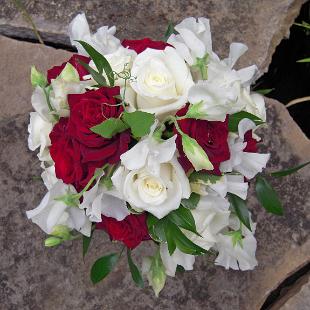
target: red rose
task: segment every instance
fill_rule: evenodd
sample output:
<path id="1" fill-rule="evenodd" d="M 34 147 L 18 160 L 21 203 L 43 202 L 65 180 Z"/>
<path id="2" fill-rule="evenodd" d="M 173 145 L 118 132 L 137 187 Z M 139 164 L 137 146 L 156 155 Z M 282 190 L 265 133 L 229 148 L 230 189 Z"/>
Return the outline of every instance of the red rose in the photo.
<path id="1" fill-rule="evenodd" d="M 205 151 L 214 167 L 213 173 L 220 174 L 219 166 L 221 162 L 228 160 L 230 156 L 229 148 L 227 139 L 228 137 L 228 118 L 223 122 L 217 121 L 213 121 L 190 119 L 186 119 L 178 121 L 179 126 L 183 132 L 194 138 L 203 149 Z M 193 167 L 191 163 L 187 158 L 183 150 L 182 144 L 182 140 L 179 133 L 176 142 L 177 146 L 180 155 L 179 160 L 180 163 L 186 172 Z M 182 116 L 186 114 L 188 107 L 185 107 L 180 110 L 177 113 L 178 116 Z M 177 133 L 176 129 L 173 130 Z"/>
<path id="2" fill-rule="evenodd" d="M 96 224 L 96 228 L 104 230 L 109 234 L 111 240 L 117 240 L 123 242 L 128 248 L 133 249 L 139 245 L 142 241 L 150 239 L 146 223 L 146 215 L 144 212 L 143 214 L 137 215 L 132 214 L 128 215 L 125 219 L 121 221 L 117 221 L 116 219 L 110 217 L 102 216 L 102 222 Z"/>
<path id="3" fill-rule="evenodd" d="M 252 130 L 250 130 L 246 132 L 244 136 L 244 142 L 247 142 L 247 144 L 243 151 L 245 152 L 256 153 L 257 151 L 257 142 L 252 136 Z"/>
<path id="4" fill-rule="evenodd" d="M 51 143 L 50 152 L 51 156 L 55 163 L 55 169 L 57 178 L 62 179 L 65 183 L 74 185 L 79 192 L 87 183 L 93 175 L 96 168 L 101 168 L 105 163 L 114 164 L 118 162 L 121 154 L 127 151 L 130 140 L 130 135 L 128 131 L 116 135 L 109 139 L 104 138 L 92 132 L 90 128 L 100 123 L 109 118 L 113 117 L 117 118 L 123 110 L 123 107 L 118 105 L 119 101 L 113 97 L 119 94 L 119 87 L 109 88 L 102 87 L 101 89 L 89 91 L 83 94 L 74 94 L 68 95 L 68 100 L 70 108 L 70 118 L 62 118 L 54 127 L 50 135 Z"/>
<path id="5" fill-rule="evenodd" d="M 129 47 L 127 48 L 134 50 L 138 54 L 142 53 L 142 52 L 148 48 L 150 48 L 160 50 L 164 50 L 167 46 L 171 46 L 171 45 L 165 42 L 159 41 L 154 41 L 149 38 L 143 38 L 145 39 L 137 40 L 128 40 L 126 39 L 122 41 L 122 44 L 125 48 Z"/>
<path id="6" fill-rule="evenodd" d="M 88 57 L 76 54 L 75 54 L 68 60 L 70 61 L 64 63 L 59 66 L 55 66 L 47 71 L 47 79 L 49 84 L 50 84 L 52 79 L 56 79 L 60 74 L 68 62 L 77 70 L 79 74 L 80 78 L 80 80 L 83 80 L 83 76 L 89 74 L 87 70 L 78 62 L 78 60 L 82 61 L 88 64 L 89 63 L 91 59 Z"/>

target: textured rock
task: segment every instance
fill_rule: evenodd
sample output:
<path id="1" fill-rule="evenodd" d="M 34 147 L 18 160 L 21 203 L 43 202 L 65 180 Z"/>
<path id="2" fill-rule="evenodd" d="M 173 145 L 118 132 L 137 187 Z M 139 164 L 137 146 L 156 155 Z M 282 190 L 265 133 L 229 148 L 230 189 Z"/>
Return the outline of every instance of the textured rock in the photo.
<path id="1" fill-rule="evenodd" d="M 310 302 L 310 272 L 301 277 L 291 286 L 285 289 L 284 295 L 282 294 L 281 298 L 277 300 L 275 304 L 273 304 L 270 310 L 304 310 L 309 308 Z"/>
<path id="2" fill-rule="evenodd" d="M 25 211 L 33 208 L 39 203 L 45 192 L 43 185 L 32 177 L 40 175 L 39 162 L 34 154 L 27 149 L 27 133 L 28 113 L 31 109 L 30 100 L 29 66 L 33 63 L 43 70 L 52 63 L 60 63 L 70 55 L 65 52 L 33 44 L 18 42 L 1 37 L 0 42 L 2 57 L 0 68 L 0 96 L 1 100 L 0 121 L 0 177 L 1 186 L 0 231 L 1 256 L 0 261 L 0 304 L 3 309 L 96 309 L 194 309 L 251 310 L 259 309 L 270 292 L 276 288 L 285 278 L 309 260 L 309 245 L 310 169 L 306 168 L 299 173 L 281 180 L 272 180 L 272 183 L 279 192 L 286 211 L 283 217 L 268 215 L 251 196 L 249 205 L 258 223 L 257 230 L 258 249 L 257 254 L 259 266 L 256 270 L 248 272 L 226 271 L 209 263 L 206 257 L 201 257 L 196 260 L 194 271 L 182 273 L 175 278 L 169 278 L 166 286 L 159 298 L 155 298 L 151 288 L 137 289 L 133 283 L 124 257 L 113 273 L 103 282 L 93 287 L 89 279 L 89 272 L 92 263 L 100 256 L 120 249 L 120 245 L 110 243 L 103 233 L 96 232 L 84 265 L 81 253 L 81 244 L 79 240 L 54 249 L 47 249 L 43 247 L 44 234 L 38 227 L 26 219 Z M 268 99 L 269 127 L 262 132 L 265 146 L 261 150 L 269 150 L 273 156 L 269 164 L 269 170 L 285 168 L 310 159 L 310 143 L 291 118 L 285 108 L 277 102 Z M 151 244 L 145 243 L 134 252 L 134 258 L 141 263 L 141 257 L 151 252 Z"/>
<path id="3" fill-rule="evenodd" d="M 286 34 L 288 35 L 289 28 L 298 14 L 304 0 L 263 0 L 259 1 L 229 0 L 208 0 L 204 1 L 194 0 L 175 0 L 163 1 L 157 0 L 153 1 L 147 0 L 123 0 L 107 1 L 103 4 L 101 0 L 85 1 L 81 0 L 75 1 L 60 0 L 56 1 L 44 0 L 24 0 L 25 6 L 32 16 L 37 27 L 42 33 L 43 39 L 49 42 L 70 45 L 66 34 L 68 24 L 77 13 L 82 11 L 86 13 L 93 30 L 103 25 L 117 25 L 119 38 L 140 38 L 148 36 L 158 39 L 162 38 L 169 21 L 176 23 L 189 16 L 205 16 L 211 19 L 215 49 L 220 55 L 227 55 L 230 42 L 234 40 L 246 43 L 249 47 L 249 53 L 242 59 L 243 64 L 251 64 L 255 60 L 262 72 L 266 72 L 275 48 Z M 23 19 L 21 14 L 15 10 L 11 3 L 0 7 L 0 33 L 8 36 L 35 39 L 34 34 L 29 26 Z"/>

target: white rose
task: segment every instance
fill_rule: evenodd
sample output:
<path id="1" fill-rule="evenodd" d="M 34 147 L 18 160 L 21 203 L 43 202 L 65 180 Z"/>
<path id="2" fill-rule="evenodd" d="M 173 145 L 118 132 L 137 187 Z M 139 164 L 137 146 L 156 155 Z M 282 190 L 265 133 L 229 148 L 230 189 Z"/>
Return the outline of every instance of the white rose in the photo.
<path id="1" fill-rule="evenodd" d="M 112 177 L 112 181 L 116 188 L 122 193 L 125 200 L 129 202 L 132 208 L 140 212 L 144 210 L 150 212 L 158 218 L 162 218 L 173 210 L 178 209 L 182 198 L 189 198 L 190 194 L 190 188 L 189 183 L 184 171 L 178 162 L 175 155 L 176 149 L 175 141 L 176 136 L 160 143 L 150 137 L 143 139 L 132 148 L 121 156 L 122 165 L 116 171 Z"/>
<path id="2" fill-rule="evenodd" d="M 51 144 L 50 140 L 49 135 L 52 129 L 52 123 L 48 122 L 40 116 L 39 112 L 30 112 L 30 122 L 28 126 L 29 137 L 28 138 L 28 146 L 31 151 L 33 151 L 40 147 L 40 152 L 39 150 L 38 156 L 41 161 L 50 161 L 51 159 L 48 148 Z"/>
<path id="3" fill-rule="evenodd" d="M 230 133 L 228 139 L 228 143 L 230 151 L 230 159 L 221 163 L 220 166 L 220 170 L 223 172 L 228 172 L 235 171 L 240 173 L 248 179 L 252 179 L 257 173 L 261 172 L 265 168 L 270 157 L 270 154 L 266 154 L 247 152 L 243 151 L 247 144 L 244 140 L 244 136 L 246 132 L 250 130 L 255 130 L 256 126 L 254 122 L 248 119 L 244 119 L 239 122 L 238 127 L 238 135 Z"/>
<path id="4" fill-rule="evenodd" d="M 71 193 L 76 193 L 74 187 L 66 184 L 59 180 L 50 190 L 44 197 L 38 207 L 32 210 L 26 212 L 28 219 L 30 219 L 36 224 L 45 232 L 48 234 L 51 234 L 57 225 L 63 225 L 76 230 L 87 236 L 90 236 L 91 230 L 91 223 L 88 218 L 85 214 L 84 210 L 74 207 L 67 206 L 64 202 L 55 200 L 55 198 L 65 195 L 70 190 Z"/>
<path id="5" fill-rule="evenodd" d="M 116 27 L 114 26 L 110 28 L 107 26 L 100 27 L 95 34 L 91 34 L 88 23 L 86 17 L 84 13 L 77 15 L 71 22 L 69 25 L 69 33 L 71 44 L 78 49 L 78 53 L 85 56 L 89 56 L 82 46 L 74 40 L 81 40 L 86 42 L 96 49 L 99 52 L 104 55 L 109 54 L 115 52 L 119 48 L 120 44 L 120 40 L 115 37 Z"/>
<path id="6" fill-rule="evenodd" d="M 175 49 L 171 47 L 166 47 L 165 50 L 161 50 L 147 49 L 138 55 L 134 61 L 131 73 L 135 80 L 131 81 L 130 85 L 136 93 L 136 109 L 162 116 L 166 114 L 172 114 L 185 105 L 188 100 L 187 99 L 188 90 L 193 84 L 192 78 L 188 67 L 184 61 L 177 53 Z"/>
<path id="7" fill-rule="evenodd" d="M 175 30 L 179 33 L 177 34 L 172 34 L 169 38 L 167 42 L 168 43 L 175 47 L 179 55 L 191 66 L 195 64 L 197 58 L 202 58 L 208 53 L 209 55 L 212 51 L 212 41 L 211 37 L 210 24 L 208 19 L 202 17 L 197 20 L 193 16 L 185 19 L 179 24 L 175 26 Z"/>

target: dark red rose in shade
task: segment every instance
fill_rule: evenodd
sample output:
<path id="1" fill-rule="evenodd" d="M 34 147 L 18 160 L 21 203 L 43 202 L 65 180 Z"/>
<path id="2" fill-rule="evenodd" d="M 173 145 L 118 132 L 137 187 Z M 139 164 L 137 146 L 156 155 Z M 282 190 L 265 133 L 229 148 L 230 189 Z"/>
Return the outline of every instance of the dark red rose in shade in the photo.
<path id="1" fill-rule="evenodd" d="M 110 217 L 102 216 L 102 222 L 96 224 L 96 228 L 104 230 L 109 234 L 111 240 L 117 240 L 123 242 L 128 248 L 133 249 L 138 246 L 141 242 L 145 240 L 149 240 L 150 238 L 147 227 L 146 220 L 146 215 L 145 213 L 138 215 L 131 214 L 129 215 L 122 221 L 118 221 L 115 219 Z"/>
<path id="2" fill-rule="evenodd" d="M 243 151 L 245 152 L 256 153 L 257 151 L 257 142 L 252 136 L 252 130 L 250 130 L 246 132 L 244 136 L 244 142 L 247 142 L 247 144 Z"/>
<path id="3" fill-rule="evenodd" d="M 112 117 L 117 118 L 123 110 L 123 107 L 119 105 L 119 101 L 113 97 L 119 94 L 119 87 L 107 88 L 103 87 L 97 90 L 92 90 L 82 94 L 76 94 L 68 95 L 68 100 L 70 108 L 70 118 L 62 118 L 54 127 L 50 135 L 51 143 L 50 152 L 51 156 L 55 163 L 55 169 L 57 178 L 62 179 L 65 183 L 74 185 L 79 192 L 87 183 L 93 175 L 96 168 L 101 168 L 105 163 L 114 164 L 118 162 L 121 154 L 127 151 L 130 140 L 130 133 L 127 131 L 116 135 L 109 139 L 104 138 L 92 132 L 90 128 Z"/>
<path id="4" fill-rule="evenodd" d="M 78 62 L 78 60 L 82 61 L 88 64 L 89 63 L 91 59 L 88 57 L 76 54 L 74 54 L 69 60 L 68 62 L 78 71 L 80 78 L 80 80 L 83 80 L 83 76 L 89 74 L 87 70 Z M 66 66 L 67 62 L 65 62 L 59 66 L 55 66 L 47 71 L 47 79 L 49 84 L 50 84 L 52 79 L 56 79 L 60 74 L 64 68 Z"/>
<path id="5" fill-rule="evenodd" d="M 187 134 L 191 137 L 194 138 L 203 149 L 205 151 L 214 167 L 213 173 L 220 174 L 219 166 L 221 162 L 228 160 L 230 156 L 229 148 L 227 140 L 228 136 L 228 117 L 224 122 L 216 121 L 211 121 L 191 119 L 186 119 L 178 121 L 178 123 L 182 131 Z M 191 163 L 187 158 L 184 152 L 183 152 L 181 136 L 178 134 L 176 141 L 177 147 L 180 154 L 179 161 L 182 166 L 186 172 L 193 167 Z M 177 116 L 182 116 L 186 114 L 188 107 L 186 106 L 177 112 Z M 176 129 L 173 130 L 177 133 Z"/>
<path id="6" fill-rule="evenodd" d="M 143 38 L 145 39 L 137 40 L 128 40 L 126 39 L 122 41 L 122 45 L 126 48 L 132 49 L 132 50 L 136 51 L 137 55 L 141 53 L 148 48 L 160 50 L 164 50 L 167 46 L 171 46 L 171 45 L 165 42 L 161 41 L 154 41 L 149 38 Z"/>

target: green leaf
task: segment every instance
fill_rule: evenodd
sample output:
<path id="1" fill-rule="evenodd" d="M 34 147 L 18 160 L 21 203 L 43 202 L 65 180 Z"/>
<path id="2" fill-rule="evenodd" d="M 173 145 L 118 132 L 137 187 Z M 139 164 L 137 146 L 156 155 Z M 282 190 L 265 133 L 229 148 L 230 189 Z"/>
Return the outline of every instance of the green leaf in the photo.
<path id="1" fill-rule="evenodd" d="M 262 95 L 266 95 L 272 92 L 275 88 L 271 88 L 269 89 L 261 89 L 255 90 L 253 91 Z"/>
<path id="2" fill-rule="evenodd" d="M 114 76 L 113 71 L 109 63 L 106 58 L 89 44 L 83 41 L 76 40 L 83 46 L 86 52 L 87 52 L 94 62 L 97 68 L 100 75 L 102 75 L 103 71 L 104 70 L 109 81 L 110 86 L 114 86 Z"/>
<path id="3" fill-rule="evenodd" d="M 228 198 L 232 208 L 235 212 L 240 221 L 251 231 L 250 218 L 249 212 L 247 208 L 244 200 L 237 196 L 231 193 L 229 193 L 228 196 Z"/>
<path id="4" fill-rule="evenodd" d="M 157 235 L 155 231 L 155 224 L 158 223 L 159 219 L 155 217 L 155 216 L 150 213 L 148 213 L 147 218 L 147 223 L 148 231 L 152 239 L 156 241 L 160 241 L 160 239 Z"/>
<path id="5" fill-rule="evenodd" d="M 192 183 L 199 182 L 197 183 L 201 182 L 206 185 L 214 184 L 219 181 L 222 177 L 223 176 L 214 175 L 199 171 L 200 172 L 195 171 L 190 175 L 189 180 Z"/>
<path id="6" fill-rule="evenodd" d="M 164 230 L 167 243 L 168 247 L 168 249 L 170 256 L 173 254 L 176 248 L 176 244 L 174 239 L 173 230 L 172 230 L 170 225 L 170 221 L 166 220 L 164 222 Z"/>
<path id="7" fill-rule="evenodd" d="M 277 194 L 270 184 L 268 183 L 266 179 L 260 176 L 256 176 L 256 184 L 255 188 L 257 196 L 258 199 L 261 204 L 267 211 L 268 212 L 278 215 L 283 215 L 283 209 L 280 201 Z"/>
<path id="8" fill-rule="evenodd" d="M 188 199 L 182 199 L 181 201 L 181 205 L 188 209 L 194 209 L 196 208 L 198 204 L 200 199 L 200 195 L 196 193 L 193 192 Z"/>
<path id="9" fill-rule="evenodd" d="M 37 70 L 35 66 L 32 66 L 31 69 L 31 83 L 33 87 L 37 87 L 38 86 L 44 89 L 47 84 L 47 80 L 45 76 L 40 72 Z"/>
<path id="10" fill-rule="evenodd" d="M 299 63 L 309 63 L 310 61 L 310 57 L 308 58 L 301 59 L 295 62 Z"/>
<path id="11" fill-rule="evenodd" d="M 310 161 L 307 162 L 294 167 L 287 169 L 279 171 L 273 172 L 272 172 L 269 174 L 275 177 L 281 177 L 289 175 L 294 173 L 301 169 L 309 164 L 310 164 Z"/>
<path id="12" fill-rule="evenodd" d="M 138 286 L 142 288 L 144 287 L 144 283 L 140 272 L 136 265 L 134 263 L 131 256 L 131 250 L 129 249 L 127 249 L 127 258 L 129 267 L 132 277 L 133 280 L 137 285 Z"/>
<path id="13" fill-rule="evenodd" d="M 106 80 L 104 77 L 95 70 L 89 66 L 89 65 L 84 62 L 80 60 L 77 61 L 92 75 L 92 76 L 96 82 L 97 82 L 100 87 L 102 86 L 106 86 L 107 85 Z"/>
<path id="14" fill-rule="evenodd" d="M 100 124 L 90 128 L 93 132 L 105 138 L 111 139 L 109 138 L 111 138 L 115 135 L 128 129 L 128 126 L 121 119 L 117 118 L 110 118 Z"/>
<path id="15" fill-rule="evenodd" d="M 119 256 L 117 253 L 113 253 L 106 256 L 104 256 L 98 259 L 93 265 L 91 269 L 91 281 L 95 284 L 99 282 L 105 278 L 113 269 L 118 261 Z"/>
<path id="16" fill-rule="evenodd" d="M 200 236 L 196 229 L 196 226 L 194 218 L 190 210 L 182 206 L 181 205 L 178 209 L 171 212 L 169 214 L 167 217 L 169 220 L 178 226 L 182 228 L 192 232 Z"/>
<path id="17" fill-rule="evenodd" d="M 178 226 L 170 221 L 166 221 L 165 232 L 167 231 L 168 232 L 169 230 L 169 237 L 173 238 L 173 242 L 175 243 L 177 248 L 184 253 L 194 255 L 200 255 L 206 253 L 207 251 L 194 243 L 189 239 L 185 236 Z M 169 248 L 169 242 L 168 244 L 168 250 Z M 167 232 L 166 235 L 167 237 Z"/>
<path id="18" fill-rule="evenodd" d="M 83 236 L 83 260 L 89 248 L 92 237 L 92 232 L 90 236 L 91 237 L 88 237 L 84 235 Z"/>
<path id="19" fill-rule="evenodd" d="M 167 29 L 164 35 L 164 41 L 167 42 L 167 41 L 171 35 L 172 34 L 177 34 L 177 31 L 175 31 L 173 23 L 170 21 L 168 25 Z"/>
<path id="20" fill-rule="evenodd" d="M 229 116 L 229 122 L 228 127 L 230 132 L 238 132 L 238 125 L 241 120 L 245 118 L 247 118 L 251 120 L 257 125 L 259 125 L 265 123 L 265 122 L 258 117 L 250 113 L 243 111 L 230 115 Z"/>
<path id="21" fill-rule="evenodd" d="M 152 126 L 155 120 L 155 116 L 156 115 L 145 112 L 140 111 L 136 111 L 131 113 L 127 112 L 123 112 L 122 118 L 127 125 L 131 128 L 132 134 L 136 137 L 142 137 L 148 134 L 149 134 L 151 126 Z"/>

